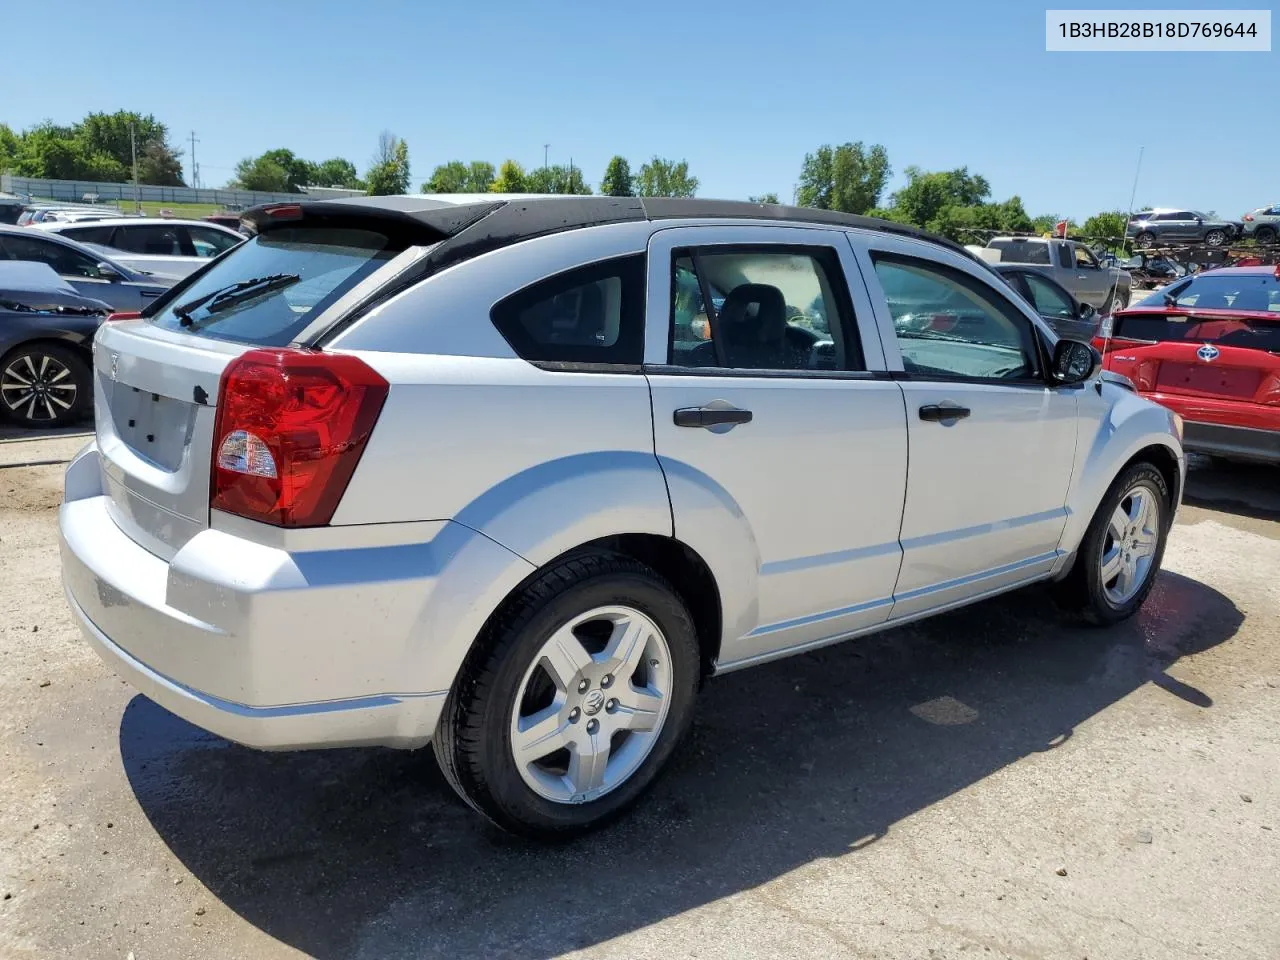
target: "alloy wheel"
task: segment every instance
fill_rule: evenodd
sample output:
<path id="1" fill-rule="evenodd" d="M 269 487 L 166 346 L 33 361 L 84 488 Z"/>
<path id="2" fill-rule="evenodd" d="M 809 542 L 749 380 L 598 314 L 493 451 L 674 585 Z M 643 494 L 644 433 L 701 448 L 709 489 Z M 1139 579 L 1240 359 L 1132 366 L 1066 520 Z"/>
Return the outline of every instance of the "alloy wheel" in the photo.
<path id="1" fill-rule="evenodd" d="M 0 374 L 0 398 L 9 414 L 31 423 L 40 423 L 58 420 L 75 406 L 78 388 L 71 370 L 58 359 L 47 354 L 33 352 L 21 354 L 8 363 Z"/>
<path id="2" fill-rule="evenodd" d="M 1101 582 L 1108 602 L 1118 607 L 1122 606 L 1138 593 L 1150 575 L 1159 544 L 1162 518 L 1162 506 L 1157 493 L 1145 484 L 1137 484 L 1126 493 L 1111 516 L 1103 542 L 1101 562 Z"/>
<path id="3" fill-rule="evenodd" d="M 672 696 L 673 676 L 670 650 L 662 631 L 649 616 L 630 606 L 606 606 L 582 613 L 558 628 L 542 646 L 518 687 L 509 728 L 511 756 L 525 784 L 541 797 L 556 803 L 583 803 L 598 799 L 624 783 L 642 765 L 662 731 Z"/>

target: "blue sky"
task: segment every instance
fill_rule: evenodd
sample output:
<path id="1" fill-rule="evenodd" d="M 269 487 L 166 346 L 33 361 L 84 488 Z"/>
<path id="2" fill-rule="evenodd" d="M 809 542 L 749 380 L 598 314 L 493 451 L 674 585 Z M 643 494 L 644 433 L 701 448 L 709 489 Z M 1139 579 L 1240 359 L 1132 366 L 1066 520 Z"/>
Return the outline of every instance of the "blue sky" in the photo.
<path id="1" fill-rule="evenodd" d="M 343 155 L 364 172 L 381 129 L 391 129 L 409 143 L 415 190 L 437 163 L 456 158 L 541 164 L 546 142 L 553 163 L 574 160 L 597 183 L 610 156 L 621 152 L 636 167 L 652 154 L 687 159 L 704 197 L 739 197 L 772 191 L 789 200 L 804 155 L 819 144 L 861 140 L 885 144 L 899 185 L 906 165 L 940 170 L 965 165 L 989 178 L 996 200 L 1019 193 L 1029 212 L 1081 216 L 1128 203 L 1139 145 L 1146 146 L 1136 203 L 1194 207 L 1232 216 L 1280 198 L 1280 126 L 1274 122 L 1280 79 L 1280 53 L 1046 53 L 1043 4 L 1023 2 L 764 2 L 757 0 L 650 5 L 572 2 L 439 3 L 224 0 L 217 5 L 130 0 L 126 19 L 139 27 L 134 41 L 96 1 L 28 4 L 21 18 L 25 34 L 56 39 L 51 50 L 11 70 L 0 105 L 0 120 L 20 129 L 46 118 L 69 123 L 91 110 L 134 109 L 155 114 L 180 142 L 194 128 L 204 185 L 224 185 L 239 158 L 282 145 L 313 161 Z M 106 37 L 92 25 L 115 23 Z"/>

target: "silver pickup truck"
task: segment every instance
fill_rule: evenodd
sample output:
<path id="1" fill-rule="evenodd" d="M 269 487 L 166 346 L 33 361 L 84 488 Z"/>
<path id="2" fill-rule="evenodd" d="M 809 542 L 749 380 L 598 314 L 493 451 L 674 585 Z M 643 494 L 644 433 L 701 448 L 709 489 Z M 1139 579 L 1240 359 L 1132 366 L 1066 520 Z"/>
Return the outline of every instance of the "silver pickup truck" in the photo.
<path id="1" fill-rule="evenodd" d="M 1083 244 L 1072 240 L 1009 236 L 991 238 L 986 249 L 999 252 L 999 262 L 1026 265 L 1053 278 L 1083 303 L 1091 304 L 1103 314 L 1126 307 L 1130 299 L 1130 273 L 1120 269 L 1103 267 L 1089 248 Z"/>

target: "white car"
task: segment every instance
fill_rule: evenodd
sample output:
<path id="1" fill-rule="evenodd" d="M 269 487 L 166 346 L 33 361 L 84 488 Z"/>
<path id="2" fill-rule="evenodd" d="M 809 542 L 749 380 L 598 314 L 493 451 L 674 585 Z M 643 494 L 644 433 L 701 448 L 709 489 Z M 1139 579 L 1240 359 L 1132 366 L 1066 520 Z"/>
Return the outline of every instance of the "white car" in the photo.
<path id="1" fill-rule="evenodd" d="M 1100 375 L 1100 355 L 1086 343 L 1060 339 L 996 274 L 955 245 L 908 228 L 826 211 L 695 200 L 494 197 L 460 206 L 418 197 L 278 204 L 247 213 L 259 233 L 136 319 L 104 324 L 96 337 L 96 438 L 68 466 L 60 522 L 65 592 L 88 641 L 117 672 L 162 706 L 215 733 L 266 750 L 373 744 L 433 748 L 449 781 L 473 807 L 510 831 L 554 837 L 596 826 L 622 811 L 652 782 L 690 724 L 696 694 L 706 678 L 911 621 L 1038 581 L 1054 581 L 1062 600 L 1101 625 L 1131 617 L 1150 591 L 1185 480 L 1180 418 Z"/>
<path id="2" fill-rule="evenodd" d="M 102 250 L 114 260 L 137 270 L 181 278 L 204 266 L 207 261 L 243 241 L 245 237 L 236 231 L 209 222 L 163 218 L 129 218 L 101 219 L 90 223 L 39 223 L 36 228 L 57 233 Z"/>

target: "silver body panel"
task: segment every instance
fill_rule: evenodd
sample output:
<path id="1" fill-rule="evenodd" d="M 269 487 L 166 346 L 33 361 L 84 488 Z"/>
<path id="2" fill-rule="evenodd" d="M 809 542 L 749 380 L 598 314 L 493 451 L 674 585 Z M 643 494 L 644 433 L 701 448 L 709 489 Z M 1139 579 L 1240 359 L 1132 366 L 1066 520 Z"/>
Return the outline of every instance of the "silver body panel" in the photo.
<path id="1" fill-rule="evenodd" d="M 1143 447 L 1162 446 L 1186 469 L 1170 413 L 1111 383 L 1057 389 L 1040 384 L 918 380 L 905 375 L 893 323 L 871 260 L 877 252 L 906 254 L 960 269 L 1010 301 L 1049 345 L 1055 339 L 1041 319 L 977 263 L 936 244 L 869 231 L 739 220 L 629 222 L 538 237 L 467 260 L 399 293 L 333 336 L 325 349 L 358 355 L 391 384 L 385 407 L 329 527 L 288 531 L 209 509 L 209 471 L 219 376 L 244 346 L 158 330 L 144 321 L 105 325 L 96 344 L 98 437 L 69 466 L 60 521 L 67 597 L 90 643 L 136 686 L 173 711 L 232 739 L 269 749 L 371 743 L 413 747 L 429 740 L 460 665 L 489 616 L 527 576 L 569 550 L 622 533 L 674 538 L 703 560 L 715 581 L 722 621 L 717 671 L 735 669 L 910 620 L 1064 572 L 1109 482 Z M 764 376 L 667 367 L 673 248 L 758 243 L 828 248 L 844 269 L 866 371 Z M 544 369 L 519 358 L 488 317 L 495 302 L 545 276 L 627 254 L 648 254 L 644 369 Z M 753 421 L 720 431 L 675 427 L 672 410 L 717 401 L 754 411 Z M 951 425 L 918 419 L 918 406 L 965 403 L 973 416 Z M 421 254 L 418 250 L 367 279 L 373 289 Z"/>

